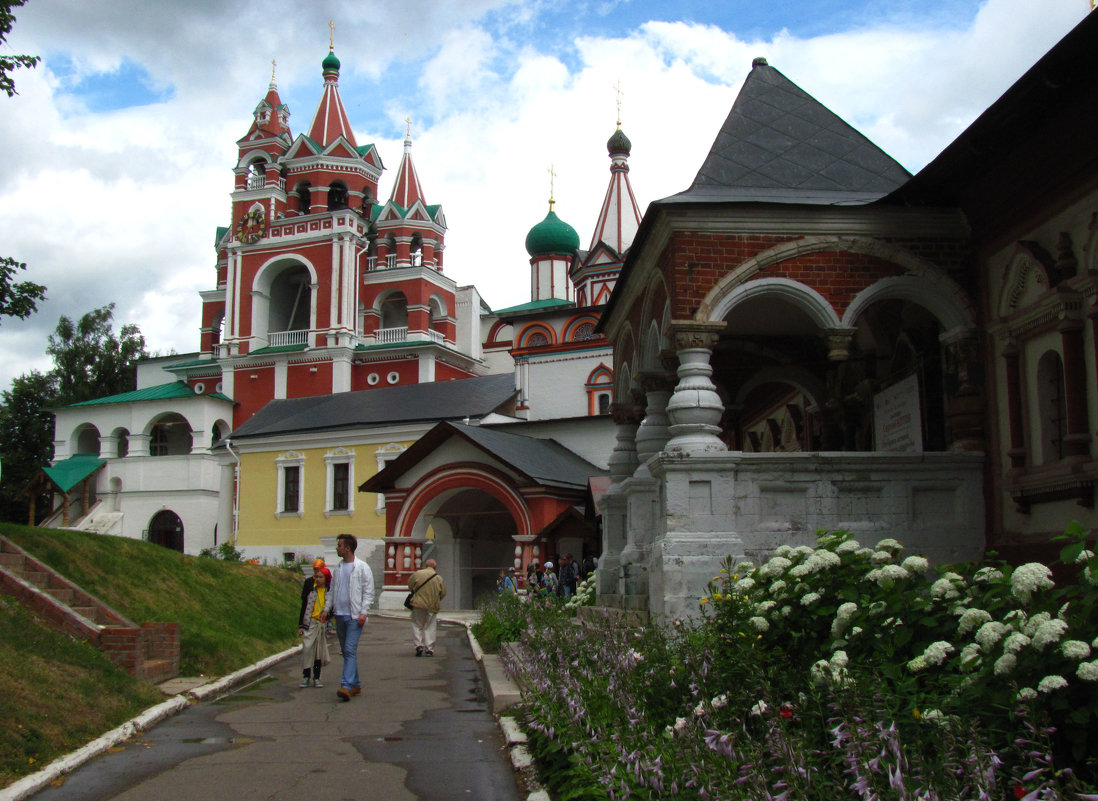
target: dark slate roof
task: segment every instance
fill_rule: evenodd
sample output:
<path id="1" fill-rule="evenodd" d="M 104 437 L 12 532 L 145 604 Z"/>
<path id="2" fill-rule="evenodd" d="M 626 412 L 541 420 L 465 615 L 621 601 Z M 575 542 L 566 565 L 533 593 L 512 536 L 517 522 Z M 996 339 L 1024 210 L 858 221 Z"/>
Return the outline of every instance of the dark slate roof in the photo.
<path id="1" fill-rule="evenodd" d="M 456 436 L 469 442 L 538 485 L 580 490 L 585 490 L 590 476 L 606 473 L 554 440 L 530 437 L 478 426 L 441 422 L 427 433 L 384 469 L 361 485 L 359 491 L 382 492 L 393 485 L 399 477 L 418 462 Z"/>
<path id="2" fill-rule="evenodd" d="M 498 375 L 365 390 L 312 397 L 271 401 L 229 436 L 234 439 L 313 431 L 354 428 L 409 422 L 482 417 L 498 409 L 512 399 L 516 391 L 512 372 Z"/>
<path id="3" fill-rule="evenodd" d="M 687 202 L 760 202 L 810 204 L 867 203 L 886 195 L 908 180 L 910 174 L 876 145 L 762 59 L 757 58 L 729 114 L 690 189 L 657 202 L 661 204 Z"/>

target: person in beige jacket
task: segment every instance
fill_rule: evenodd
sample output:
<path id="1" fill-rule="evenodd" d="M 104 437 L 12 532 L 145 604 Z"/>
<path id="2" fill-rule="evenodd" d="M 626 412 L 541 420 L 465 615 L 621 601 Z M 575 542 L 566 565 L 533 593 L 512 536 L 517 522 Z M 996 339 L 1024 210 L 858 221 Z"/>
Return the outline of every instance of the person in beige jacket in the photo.
<path id="1" fill-rule="evenodd" d="M 441 601 L 445 597 L 446 591 L 444 581 L 437 571 L 435 559 L 427 559 L 423 568 L 413 573 L 408 582 L 409 591 L 413 593 L 411 600 L 411 616 L 416 656 L 433 656 L 436 636 L 436 623 Z"/>

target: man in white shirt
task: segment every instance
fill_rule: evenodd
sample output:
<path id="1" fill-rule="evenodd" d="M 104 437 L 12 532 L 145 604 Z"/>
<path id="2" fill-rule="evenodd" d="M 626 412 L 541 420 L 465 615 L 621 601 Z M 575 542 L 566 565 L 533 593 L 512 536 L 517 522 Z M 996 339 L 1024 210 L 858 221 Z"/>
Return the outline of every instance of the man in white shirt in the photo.
<path id="1" fill-rule="evenodd" d="M 357 649 L 360 636 L 367 619 L 367 613 L 374 600 L 374 584 L 372 572 L 367 563 L 356 558 L 357 539 L 351 534 L 340 534 L 337 539 L 336 550 L 342 561 L 333 569 L 333 613 L 336 619 L 336 629 L 343 658 L 343 668 L 340 687 L 336 695 L 346 703 L 352 696 L 361 694 L 361 685 L 357 665 Z"/>

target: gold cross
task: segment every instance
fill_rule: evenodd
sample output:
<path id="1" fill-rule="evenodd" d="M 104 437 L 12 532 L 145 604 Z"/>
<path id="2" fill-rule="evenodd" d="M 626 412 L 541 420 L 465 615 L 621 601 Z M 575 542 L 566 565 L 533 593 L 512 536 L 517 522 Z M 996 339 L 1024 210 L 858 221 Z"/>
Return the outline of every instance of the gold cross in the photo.
<path id="1" fill-rule="evenodd" d="M 335 27 L 333 19 L 329 21 L 330 35 L 330 49 L 334 51 L 334 29 Z"/>
<path id="2" fill-rule="evenodd" d="M 405 120 L 407 128 L 406 129 L 406 138 L 410 138 L 410 129 L 412 121 L 409 115 Z"/>
<path id="3" fill-rule="evenodd" d="M 272 71 L 271 84 L 274 85 L 275 83 L 276 64 L 276 60 L 272 58 Z"/>
<path id="4" fill-rule="evenodd" d="M 616 91 L 617 119 L 617 125 L 620 129 L 621 123 L 621 109 L 623 92 L 620 79 L 619 79 L 614 86 Z"/>
<path id="5" fill-rule="evenodd" d="M 549 201 L 551 210 L 555 201 L 554 197 L 555 191 L 555 180 L 556 174 L 552 163 L 548 171 L 550 178 L 550 197 Z"/>

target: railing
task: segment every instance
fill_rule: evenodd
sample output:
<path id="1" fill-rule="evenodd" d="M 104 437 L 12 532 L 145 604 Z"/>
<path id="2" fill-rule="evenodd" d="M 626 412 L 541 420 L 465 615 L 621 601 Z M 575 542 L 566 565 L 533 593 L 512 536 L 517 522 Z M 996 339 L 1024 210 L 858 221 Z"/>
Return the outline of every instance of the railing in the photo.
<path id="1" fill-rule="evenodd" d="M 367 271 L 375 271 L 377 268 L 377 256 L 367 256 Z"/>
<path id="2" fill-rule="evenodd" d="M 392 269 L 397 267 L 397 254 L 389 254 L 385 257 L 386 261 L 386 269 Z"/>
<path id="3" fill-rule="evenodd" d="M 378 329 L 375 333 L 375 341 L 379 344 L 386 344 L 404 342 L 408 340 L 408 329 L 406 325 L 402 327 L 398 327 Z"/>
<path id="4" fill-rule="evenodd" d="M 293 331 L 271 332 L 268 337 L 269 346 L 273 347 L 297 345 L 306 345 L 308 340 L 308 330 L 295 330 Z"/>
<path id="5" fill-rule="evenodd" d="M 445 343 L 445 338 L 442 333 L 434 330 L 428 330 L 426 332 L 429 340 L 436 343 L 441 344 Z"/>
<path id="6" fill-rule="evenodd" d="M 265 186 L 265 176 L 261 174 L 249 173 L 247 177 L 246 185 L 246 189 L 252 190 L 266 187 Z"/>

